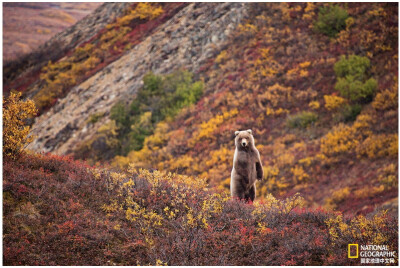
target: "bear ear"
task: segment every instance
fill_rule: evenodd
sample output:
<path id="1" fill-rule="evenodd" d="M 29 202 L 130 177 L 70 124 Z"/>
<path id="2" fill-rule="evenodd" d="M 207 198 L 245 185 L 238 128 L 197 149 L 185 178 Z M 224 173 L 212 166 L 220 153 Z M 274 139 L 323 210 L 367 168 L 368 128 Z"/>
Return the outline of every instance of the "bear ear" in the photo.
<path id="1" fill-rule="evenodd" d="M 235 135 L 236 137 L 239 133 L 239 131 L 235 131 Z"/>
<path id="2" fill-rule="evenodd" d="M 245 130 L 250 134 L 252 134 L 252 130 L 251 129 L 247 129 L 249 130 Z"/>

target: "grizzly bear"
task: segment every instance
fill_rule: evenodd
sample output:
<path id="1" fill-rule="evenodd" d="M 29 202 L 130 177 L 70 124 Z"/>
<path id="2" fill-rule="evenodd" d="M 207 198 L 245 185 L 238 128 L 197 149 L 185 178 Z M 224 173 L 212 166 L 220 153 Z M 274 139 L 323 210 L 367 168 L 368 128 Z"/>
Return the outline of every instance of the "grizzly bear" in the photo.
<path id="1" fill-rule="evenodd" d="M 233 162 L 233 168 L 231 174 L 231 196 L 236 198 L 243 199 L 247 201 L 254 201 L 256 194 L 256 180 L 261 180 L 263 177 L 263 170 L 259 152 L 255 146 L 252 130 L 235 131 L 235 145 L 236 147 Z"/>

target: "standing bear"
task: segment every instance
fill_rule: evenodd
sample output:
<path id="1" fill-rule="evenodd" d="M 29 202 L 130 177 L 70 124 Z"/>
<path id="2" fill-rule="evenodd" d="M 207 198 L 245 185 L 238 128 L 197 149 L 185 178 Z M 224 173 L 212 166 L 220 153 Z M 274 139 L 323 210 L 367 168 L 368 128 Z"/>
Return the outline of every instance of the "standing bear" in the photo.
<path id="1" fill-rule="evenodd" d="M 256 180 L 261 180 L 263 177 L 263 171 L 259 151 L 255 148 L 254 139 L 252 134 L 252 130 L 235 131 L 235 145 L 236 147 L 233 162 L 233 168 L 231 174 L 231 181 L 230 185 L 231 189 L 231 196 L 248 201 L 254 201 L 256 193 Z"/>

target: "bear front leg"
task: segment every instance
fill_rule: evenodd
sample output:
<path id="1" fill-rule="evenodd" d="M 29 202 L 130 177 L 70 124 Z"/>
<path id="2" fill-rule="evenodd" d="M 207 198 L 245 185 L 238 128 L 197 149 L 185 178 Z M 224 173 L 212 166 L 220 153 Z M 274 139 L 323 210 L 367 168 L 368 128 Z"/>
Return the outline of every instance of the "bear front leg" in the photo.
<path id="1" fill-rule="evenodd" d="M 260 162 L 256 162 L 256 167 L 257 179 L 259 180 L 263 179 L 263 170 L 262 166 Z"/>
<path id="2" fill-rule="evenodd" d="M 245 196 L 245 200 L 248 202 L 251 201 L 252 203 L 255 199 L 256 191 L 255 185 L 254 185 L 252 186 L 251 186 L 248 192 Z"/>
<path id="3" fill-rule="evenodd" d="M 240 200 L 245 199 L 245 194 L 246 188 L 242 181 L 237 181 L 236 179 L 231 185 L 231 197 L 236 198 L 238 198 Z"/>

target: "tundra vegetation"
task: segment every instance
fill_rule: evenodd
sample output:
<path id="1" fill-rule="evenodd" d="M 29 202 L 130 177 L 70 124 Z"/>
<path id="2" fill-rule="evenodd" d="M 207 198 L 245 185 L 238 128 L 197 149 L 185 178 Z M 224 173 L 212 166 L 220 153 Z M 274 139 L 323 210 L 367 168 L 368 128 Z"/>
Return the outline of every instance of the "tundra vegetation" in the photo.
<path id="1" fill-rule="evenodd" d="M 200 73 L 205 82 L 203 95 L 195 104 L 177 113 L 172 121 L 162 120 L 155 125 L 153 134 L 144 138 L 143 147 L 115 157 L 112 162 L 114 166 L 125 168 L 131 163 L 143 168 L 153 168 L 207 179 L 210 185 L 228 190 L 234 148 L 232 130 L 252 128 L 266 171 L 263 179 L 258 185 L 260 199 L 271 193 L 276 197 L 287 198 L 299 191 L 309 205 L 322 205 L 352 214 L 374 212 L 376 204 L 396 203 L 397 183 L 378 194 L 378 189 L 383 189 L 382 168 L 394 165 L 392 176 L 397 177 L 398 131 L 397 44 L 396 8 L 385 4 L 367 4 L 297 3 L 249 5 L 253 16 L 241 24 L 230 36 L 219 54 L 202 68 Z M 335 192 L 343 192 L 347 188 L 350 193 L 341 199 L 331 199 Z M 364 191 L 363 195 L 351 194 L 357 191 Z"/>
<path id="2" fill-rule="evenodd" d="M 73 157 L 20 153 L 28 131 L 17 121 L 3 126 L 5 133 L 16 133 L 5 128 L 16 124 L 22 133 L 9 147 L 3 146 L 4 166 L 3 196 L 4 208 L 3 258 L 6 265 L 311 265 L 357 265 L 359 260 L 347 258 L 347 244 L 367 244 L 387 245 L 394 250 L 398 249 L 398 61 L 398 7 L 389 3 L 258 3 L 248 5 L 251 16 L 231 32 L 220 52 L 194 74 L 181 70 L 162 75 L 149 73 L 143 78 L 144 84 L 133 103 L 116 103 L 109 114 L 93 114 L 87 124 L 93 124 L 107 116 L 107 123 L 97 130 L 96 139 L 104 139 L 106 146 L 100 148 L 89 142 L 75 151 Z M 117 38 L 104 53 L 120 55 L 124 27 L 133 27 L 138 23 L 156 27 L 167 10 L 159 14 L 159 7 L 150 5 L 154 15 L 146 18 L 137 17 L 127 24 L 122 18 L 109 26 L 96 38 L 61 61 L 51 63 L 42 71 L 43 85 L 70 85 L 54 91 L 65 95 L 71 87 L 106 64 L 111 57 L 107 55 L 83 76 L 70 76 L 69 60 L 82 53 L 85 60 L 102 57 L 93 52 Z M 264 166 L 264 179 L 257 184 L 258 197 L 253 205 L 228 198 L 229 180 L 234 148 L 233 135 L 234 130 L 251 128 Z M 51 106 L 58 93 L 50 100 L 38 101 L 40 94 L 33 98 L 41 110 Z M 31 114 L 34 109 L 22 101 L 13 101 L 23 111 L 16 114 Z"/>
<path id="3" fill-rule="evenodd" d="M 5 265 L 328 265 L 332 264 L 339 265 L 350 264 L 346 257 L 347 243 L 372 244 L 384 244 L 397 249 L 397 220 L 382 212 L 369 219 L 363 216 L 346 219 L 341 213 L 306 208 L 303 198 L 297 195 L 280 201 L 270 194 L 262 201 L 249 203 L 230 198 L 228 193 L 208 186 L 205 180 L 172 173 L 139 169 L 131 164 L 125 172 L 115 172 L 99 167 L 92 167 L 81 161 L 64 156 L 35 154 L 3 147 L 4 162 L 3 201 L 3 237 L 4 243 L 3 256 Z M 15 101 L 12 94 L 6 103 L 12 103 L 17 114 L 29 114 L 32 109 L 30 102 Z M 14 147 L 20 146 L 20 141 L 16 138 Z M 357 260 L 350 260 L 350 263 L 357 264 Z M 340 194 L 334 197 L 340 199 Z"/>

